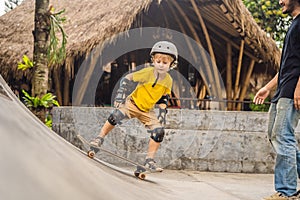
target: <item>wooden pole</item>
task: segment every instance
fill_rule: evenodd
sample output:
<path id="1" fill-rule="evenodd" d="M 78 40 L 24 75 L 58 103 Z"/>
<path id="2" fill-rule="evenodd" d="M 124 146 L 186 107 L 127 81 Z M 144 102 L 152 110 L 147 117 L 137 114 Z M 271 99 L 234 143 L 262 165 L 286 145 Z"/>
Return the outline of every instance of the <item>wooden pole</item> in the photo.
<path id="1" fill-rule="evenodd" d="M 70 103 L 70 97 L 69 99 L 70 91 L 70 81 L 72 76 L 71 74 L 73 70 L 74 66 L 74 58 L 72 57 L 67 57 L 65 63 L 64 81 L 64 85 L 63 102 L 65 106 L 68 106 Z"/>
<path id="2" fill-rule="evenodd" d="M 197 6 L 194 0 L 191 0 L 192 5 L 197 16 L 199 21 L 207 43 L 209 52 L 212 60 L 212 62 L 216 63 L 216 60 L 213 48 L 211 42 L 211 41 L 207 28 L 203 19 L 201 15 L 200 11 Z"/>
<path id="3" fill-rule="evenodd" d="M 255 60 L 251 60 L 250 66 L 249 66 L 248 70 L 243 86 L 240 94 L 239 101 L 243 101 L 245 97 L 247 91 L 248 85 L 249 87 L 250 80 L 255 64 Z M 239 103 L 237 107 L 237 110 L 241 110 L 241 103 Z"/>
<path id="4" fill-rule="evenodd" d="M 186 35 L 187 35 L 187 33 L 179 18 L 177 13 L 175 11 L 172 6 L 169 5 L 169 7 L 176 21 L 179 26 L 182 33 Z M 186 39 L 186 42 L 193 59 L 196 60 L 198 59 L 192 46 L 192 45 L 188 39 Z M 195 33 L 194 32 L 196 38 L 195 39 L 201 46 L 201 42 L 197 34 Z M 200 74 L 203 74 L 203 70 L 202 68 L 198 66 L 193 66 L 195 67 L 199 67 L 199 70 Z M 212 78 L 211 74 L 208 74 L 208 79 L 212 79 Z M 211 92 L 210 88 L 207 88 L 209 93 L 211 93 Z M 188 28 L 193 28 L 191 24 L 189 24 L 190 27 Z M 187 19 L 185 18 L 186 23 L 188 23 Z M 204 79 L 203 79 L 204 81 L 206 80 Z M 207 82 L 204 83 L 207 84 Z M 199 50 L 201 51 L 200 48 Z"/>
<path id="5" fill-rule="evenodd" d="M 215 29 L 211 27 L 210 26 L 210 30 L 219 37 L 232 45 L 232 47 L 234 47 L 236 49 L 240 49 L 240 46 L 236 44 L 228 38 L 220 33 L 220 32 Z M 244 48 L 244 53 L 245 55 L 259 63 L 263 61 L 262 60 L 258 58 L 251 53 L 245 49 Z"/>
<path id="6" fill-rule="evenodd" d="M 238 98 L 239 94 L 239 83 L 241 70 L 243 57 L 244 51 L 244 47 L 245 41 L 243 40 L 241 40 L 240 50 L 239 54 L 238 63 L 236 74 L 236 77 L 234 91 L 234 100 L 236 100 Z"/>
<path id="7" fill-rule="evenodd" d="M 205 23 L 200 12 L 200 10 L 197 6 L 194 0 L 191 0 L 192 5 L 200 23 L 202 30 L 206 39 L 206 41 L 208 46 L 208 50 L 211 58 L 212 64 L 215 67 L 211 68 L 213 69 L 214 80 L 215 78 L 216 84 L 217 90 L 216 90 L 219 97 L 220 98 L 222 98 L 222 94 L 221 89 L 220 91 L 221 86 L 219 78 L 218 69 L 216 64 L 216 60 L 213 48 L 209 34 Z M 224 107 L 224 105 L 222 104 L 220 104 L 223 109 Z"/>
<path id="8" fill-rule="evenodd" d="M 227 43 L 227 58 L 226 75 L 226 88 L 227 96 L 227 100 L 231 101 L 232 99 L 232 46 L 228 41 Z M 228 110 L 232 110 L 233 108 L 233 107 L 232 103 L 228 103 Z"/>
<path id="9" fill-rule="evenodd" d="M 187 17 L 185 13 L 180 6 L 176 1 L 171 1 L 181 15 L 184 20 L 192 33 L 194 39 L 202 46 L 200 39 L 196 31 L 191 22 Z M 205 66 L 210 66 L 206 55 L 203 49 L 203 48 L 198 49 L 200 50 L 202 56 L 203 62 Z M 210 89 L 207 84 L 207 88 L 210 93 L 213 93 L 211 92 L 222 93 L 217 91 L 221 90 L 220 89 L 220 86 L 213 84 Z M 215 80 L 219 78 L 220 77 L 214 77 L 210 70 L 207 70 L 208 81 L 209 80 Z M 215 66 L 213 62 L 212 61 L 213 65 L 212 68 L 216 68 L 216 64 Z M 175 15 L 174 15 L 175 17 L 177 16 Z M 206 56 L 203 56 L 204 55 Z"/>
<path id="10" fill-rule="evenodd" d="M 62 69 L 58 67 L 54 67 L 53 72 L 54 81 L 55 87 L 55 92 L 57 100 L 61 106 L 63 102 L 62 97 L 61 90 L 62 86 L 61 88 L 60 73 L 61 75 L 60 70 Z"/>

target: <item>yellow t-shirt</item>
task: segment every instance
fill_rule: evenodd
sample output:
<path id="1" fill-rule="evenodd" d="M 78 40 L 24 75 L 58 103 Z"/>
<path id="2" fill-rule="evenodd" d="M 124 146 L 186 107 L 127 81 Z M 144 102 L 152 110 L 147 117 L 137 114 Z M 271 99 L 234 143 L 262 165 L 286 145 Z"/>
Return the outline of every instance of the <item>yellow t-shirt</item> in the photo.
<path id="1" fill-rule="evenodd" d="M 167 94 L 171 95 L 172 79 L 168 72 L 163 80 L 158 80 L 154 87 L 152 87 L 153 83 L 155 82 L 154 69 L 153 67 L 148 67 L 133 73 L 133 80 L 134 82 L 138 82 L 138 84 L 135 90 L 130 95 L 139 109 L 145 112 L 149 112 L 154 106 L 159 99 L 164 95 Z"/>

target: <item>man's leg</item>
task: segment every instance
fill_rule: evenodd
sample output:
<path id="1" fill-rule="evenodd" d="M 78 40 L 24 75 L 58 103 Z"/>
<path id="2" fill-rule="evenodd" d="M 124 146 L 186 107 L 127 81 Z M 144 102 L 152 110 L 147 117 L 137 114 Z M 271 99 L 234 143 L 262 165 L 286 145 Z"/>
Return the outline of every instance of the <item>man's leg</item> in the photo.
<path id="1" fill-rule="evenodd" d="M 293 105 L 293 100 L 285 98 L 281 98 L 278 102 L 276 108 L 277 112 L 272 131 L 271 141 L 275 150 L 277 154 L 275 168 L 275 190 L 287 196 L 291 196 L 295 194 L 297 190 L 297 144 L 294 131 L 297 125 L 298 121 L 298 114 Z"/>

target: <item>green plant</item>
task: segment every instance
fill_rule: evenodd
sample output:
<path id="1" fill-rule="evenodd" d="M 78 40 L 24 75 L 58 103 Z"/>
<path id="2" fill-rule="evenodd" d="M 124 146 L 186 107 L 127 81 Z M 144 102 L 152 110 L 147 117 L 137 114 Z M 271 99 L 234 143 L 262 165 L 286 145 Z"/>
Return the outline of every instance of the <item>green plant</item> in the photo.
<path id="1" fill-rule="evenodd" d="M 49 112 L 48 114 L 47 112 L 45 120 L 45 125 L 50 128 L 52 128 L 52 116 Z"/>
<path id="2" fill-rule="evenodd" d="M 281 46 L 283 42 L 287 28 L 291 22 L 291 17 L 286 14 L 283 14 L 281 8 L 280 4 L 276 1 L 266 0 L 242 0 L 245 5 L 250 12 L 251 12 L 254 19 L 259 26 L 264 30 Z"/>
<path id="3" fill-rule="evenodd" d="M 22 90 L 24 97 L 23 96 L 24 103 L 36 116 L 48 126 L 51 127 L 52 125 L 52 117 L 50 111 L 51 107 L 56 106 L 60 106 L 57 100 L 54 99 L 57 97 L 50 93 L 47 93 L 48 85 L 48 76 L 43 76 L 49 74 L 49 66 L 57 66 L 63 62 L 66 56 L 66 52 L 67 36 L 63 29 L 61 25 L 66 19 L 60 15 L 65 12 L 65 10 L 55 13 L 53 13 L 54 10 L 52 6 L 45 13 L 45 8 L 49 6 L 49 1 L 42 1 L 40 2 L 36 1 L 36 7 L 37 7 L 35 15 L 36 19 L 35 24 L 35 28 L 42 31 L 36 31 L 34 43 L 40 43 L 34 47 L 38 47 L 36 51 L 34 49 L 34 58 L 33 63 L 25 54 L 23 57 L 23 62 L 18 63 L 18 69 L 22 70 L 26 70 L 35 67 L 33 76 L 32 81 L 32 95 L 34 96 L 29 95 L 26 91 Z M 60 45 L 60 39 L 58 38 L 56 33 L 57 31 L 61 34 L 62 40 Z M 43 54 L 44 50 L 47 50 L 47 55 Z M 49 26 L 50 30 L 44 27 L 45 25 Z M 48 44 L 48 33 L 49 35 L 49 46 Z M 46 83 L 41 85 L 41 82 Z M 36 34 L 41 32 L 43 34 Z M 44 57 L 47 56 L 47 59 Z M 39 48 L 44 47 L 46 48 Z"/>
<path id="4" fill-rule="evenodd" d="M 270 105 L 265 103 L 263 104 L 258 104 L 250 103 L 250 105 L 249 106 L 252 111 L 254 111 L 267 112 L 269 109 Z M 254 98 L 254 94 L 250 94 L 250 98 L 252 102 Z M 265 102 L 269 102 L 270 100 L 271 99 L 267 98 L 266 97 Z"/>
<path id="5" fill-rule="evenodd" d="M 59 64 L 64 61 L 64 60 L 66 56 L 66 52 L 67 36 L 64 30 L 61 25 L 63 23 L 66 21 L 66 17 L 61 16 L 65 11 L 66 10 L 62 10 L 56 13 L 51 13 L 50 18 L 50 24 L 51 22 L 50 31 L 50 42 L 48 50 L 48 54 L 49 66 L 52 65 Z M 60 32 L 62 36 L 62 40 L 60 45 L 59 43 L 59 39 L 55 33 Z M 55 10 L 52 7 L 51 11 Z"/>
<path id="6" fill-rule="evenodd" d="M 37 108 L 42 107 L 47 108 L 55 106 L 59 106 L 59 105 L 58 101 L 55 100 L 56 96 L 52 95 L 54 94 L 48 93 L 46 94 L 40 98 L 38 97 L 33 97 L 28 94 L 25 90 L 22 90 L 22 91 L 24 95 L 23 99 L 26 106 L 30 108 Z"/>
<path id="7" fill-rule="evenodd" d="M 33 62 L 25 55 L 24 54 L 22 60 L 23 60 L 22 64 L 20 61 L 18 64 L 18 69 L 20 70 L 24 70 L 22 71 L 29 69 L 33 67 Z"/>

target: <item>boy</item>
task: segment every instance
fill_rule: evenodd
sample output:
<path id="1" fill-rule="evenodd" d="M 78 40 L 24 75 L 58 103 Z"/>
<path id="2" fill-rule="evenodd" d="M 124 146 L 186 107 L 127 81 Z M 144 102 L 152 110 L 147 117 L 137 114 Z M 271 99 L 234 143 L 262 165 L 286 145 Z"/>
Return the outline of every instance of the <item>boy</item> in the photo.
<path id="1" fill-rule="evenodd" d="M 117 109 L 114 110 L 108 118 L 97 137 L 90 142 L 90 147 L 100 147 L 104 141 L 104 137 L 119 123 L 125 118 L 137 118 L 142 123 L 143 123 L 150 133 L 150 138 L 147 156 L 144 165 L 152 171 L 163 171 L 163 169 L 156 166 L 156 162 L 154 161 L 154 157 L 163 139 L 165 134 L 163 125 L 165 124 L 167 110 L 168 97 L 171 93 L 172 79 L 168 72 L 171 67 L 175 67 L 178 57 L 177 48 L 173 43 L 166 41 L 160 41 L 155 43 L 150 52 L 151 59 L 153 63 L 153 67 L 148 67 L 126 75 L 120 82 L 120 88 L 118 89 L 114 104 Z M 155 104 L 159 104 L 159 114 L 157 118 L 153 109 Z M 134 91 L 126 97 L 131 87 L 134 83 L 133 82 L 138 83 Z"/>

